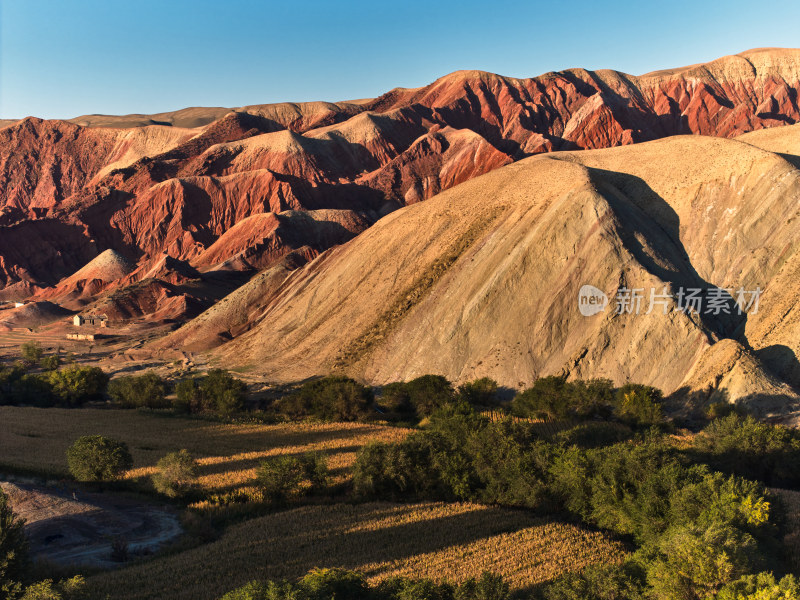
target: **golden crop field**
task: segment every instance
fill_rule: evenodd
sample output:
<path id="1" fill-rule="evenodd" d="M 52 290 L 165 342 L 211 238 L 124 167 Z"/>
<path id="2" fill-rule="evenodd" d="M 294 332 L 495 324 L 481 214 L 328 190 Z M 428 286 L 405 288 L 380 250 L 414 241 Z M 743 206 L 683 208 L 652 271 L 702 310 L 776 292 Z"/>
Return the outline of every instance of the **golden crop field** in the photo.
<path id="1" fill-rule="evenodd" d="M 341 481 L 349 476 L 349 469 L 361 447 L 371 440 L 398 441 L 408 434 L 408 430 L 377 425 L 353 423 L 318 424 L 234 425 L 160 415 L 130 410 L 28 408 L 0 406 L 0 471 L 3 465 L 67 474 L 66 451 L 78 436 L 99 434 L 127 442 L 134 460 L 134 469 L 125 476 L 132 479 L 145 478 L 151 474 L 157 461 L 169 452 L 185 448 L 199 460 L 199 482 L 207 491 L 222 492 L 244 487 L 254 478 L 257 466 L 264 458 L 280 454 L 296 454 L 311 451 L 325 453 L 334 481 Z"/>
<path id="2" fill-rule="evenodd" d="M 596 562 L 611 563 L 622 560 L 625 552 L 622 546 L 602 534 L 571 524 L 535 517 L 529 512 L 464 503 L 450 504 L 428 502 L 417 504 L 372 503 L 355 505 L 307 506 L 258 518 L 230 527 L 218 541 L 154 561 L 90 577 L 91 590 L 100 598 L 107 594 L 116 600 L 142 600 L 155 597 L 176 600 L 211 600 L 254 579 L 297 578 L 313 567 L 338 567 L 359 570 L 373 581 L 395 575 L 403 575 L 461 582 L 486 570 L 504 575 L 515 590 L 526 589 L 561 574 Z"/>

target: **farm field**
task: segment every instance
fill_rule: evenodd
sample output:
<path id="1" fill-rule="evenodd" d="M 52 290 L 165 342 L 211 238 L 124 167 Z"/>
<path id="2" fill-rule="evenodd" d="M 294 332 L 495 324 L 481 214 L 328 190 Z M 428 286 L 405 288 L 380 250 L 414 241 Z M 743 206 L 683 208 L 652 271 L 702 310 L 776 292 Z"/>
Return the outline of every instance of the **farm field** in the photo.
<path id="1" fill-rule="evenodd" d="M 355 505 L 307 506 L 254 519 L 229 528 L 220 539 L 212 543 L 154 561 L 94 576 L 88 579 L 94 596 L 109 596 L 119 600 L 141 600 L 158 597 L 179 600 L 211 600 L 254 579 L 300 577 L 313 567 L 338 567 L 360 570 L 373 582 L 396 574 L 459 582 L 487 570 L 503 575 L 515 591 L 527 589 L 567 571 L 577 570 L 591 563 L 618 563 L 626 553 L 622 545 L 602 534 L 571 524 L 534 517 L 530 512 L 463 503 L 449 504 L 428 502 L 417 504 L 372 503 Z"/>
<path id="2" fill-rule="evenodd" d="M 199 484 L 208 492 L 230 491 L 245 486 L 254 478 L 257 466 L 264 458 L 280 454 L 299 454 L 311 451 L 326 454 L 334 483 L 347 479 L 358 450 L 371 440 L 396 441 L 407 435 L 407 430 L 385 426 L 355 423 L 311 424 L 300 423 L 272 425 L 228 424 L 145 413 L 133 410 L 30 408 L 3 406 L 0 410 L 0 467 L 26 469 L 49 473 L 55 476 L 67 474 L 65 452 L 78 436 L 99 434 L 126 442 L 134 459 L 134 469 L 125 475 L 130 479 L 145 478 L 153 472 L 156 462 L 167 453 L 184 448 L 199 460 Z"/>

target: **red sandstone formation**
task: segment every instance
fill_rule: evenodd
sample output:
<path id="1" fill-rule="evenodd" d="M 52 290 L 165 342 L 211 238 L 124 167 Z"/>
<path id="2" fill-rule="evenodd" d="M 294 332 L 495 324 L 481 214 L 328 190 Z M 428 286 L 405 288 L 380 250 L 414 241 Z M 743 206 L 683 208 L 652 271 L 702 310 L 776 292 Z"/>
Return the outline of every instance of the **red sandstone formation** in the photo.
<path id="1" fill-rule="evenodd" d="M 799 122 L 800 50 L 753 50 L 702 65 L 636 77 L 613 71 L 574 69 L 522 80 L 474 71 L 456 72 L 419 89 L 397 89 L 373 100 L 345 103 L 282 104 L 244 107 L 226 113 L 221 109 L 192 109 L 152 116 L 80 117 L 75 123 L 28 118 L 0 130 L 0 287 L 2 296 L 93 296 L 149 278 L 175 285 L 174 269 L 158 274 L 164 254 L 202 270 L 262 270 L 292 251 L 307 246 L 313 254 L 343 242 L 395 208 L 417 202 L 495 168 L 534 154 L 556 150 L 611 147 L 687 133 L 732 137 L 747 131 Z M 77 277 L 76 273 L 107 249 L 134 265 L 133 273 L 114 279 Z M 320 211 L 307 220 L 285 211 Z M 130 128 L 141 123 L 164 123 Z"/>

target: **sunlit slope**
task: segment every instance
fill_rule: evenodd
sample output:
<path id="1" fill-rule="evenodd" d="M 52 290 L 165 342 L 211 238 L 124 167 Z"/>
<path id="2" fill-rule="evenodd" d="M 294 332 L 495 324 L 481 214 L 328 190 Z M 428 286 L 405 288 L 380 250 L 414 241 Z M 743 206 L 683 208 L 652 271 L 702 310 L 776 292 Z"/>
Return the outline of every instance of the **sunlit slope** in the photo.
<path id="1" fill-rule="evenodd" d="M 675 293 L 682 287 L 763 289 L 781 299 L 792 290 L 771 290 L 770 282 L 779 277 L 796 252 L 799 172 L 782 157 L 736 141 L 692 136 L 683 136 L 640 145 L 597 151 L 558 153 L 527 159 L 461 185 L 426 202 L 394 212 L 349 243 L 328 252 L 290 276 L 275 294 L 266 299 L 258 325 L 220 350 L 220 354 L 278 379 L 295 379 L 338 370 L 378 383 L 438 372 L 456 381 L 489 375 L 512 389 L 528 385 L 534 377 L 555 373 L 647 382 L 673 392 L 686 383 L 704 388 L 710 383 L 695 367 L 711 361 L 711 384 L 734 379 L 736 396 L 760 393 L 794 395 L 751 351 L 759 341 L 746 338 L 746 315 L 691 315 L 658 305 L 647 315 L 649 297 L 643 298 L 640 314 L 615 314 L 614 297 L 619 287 Z M 578 291 L 584 283 L 599 287 L 612 299 L 605 312 L 587 318 L 578 311 Z M 742 350 L 732 358 L 726 353 L 717 370 L 708 350 L 721 340 Z"/>

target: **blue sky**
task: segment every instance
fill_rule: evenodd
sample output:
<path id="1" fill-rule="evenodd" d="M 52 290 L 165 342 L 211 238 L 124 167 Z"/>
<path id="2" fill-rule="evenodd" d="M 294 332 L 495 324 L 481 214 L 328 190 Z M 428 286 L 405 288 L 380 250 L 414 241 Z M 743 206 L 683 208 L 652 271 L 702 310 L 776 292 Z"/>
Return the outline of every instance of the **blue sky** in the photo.
<path id="1" fill-rule="evenodd" d="M 634 74 L 699 62 L 761 46 L 799 47 L 800 1 L 683 1 L 664 3 L 595 0 L 571 2 L 440 0 L 390 2 L 332 1 L 258 2 L 251 0 L 0 0 L 0 118 L 24 117 L 67 118 L 89 113 L 123 114 L 167 111 L 189 106 L 234 106 L 282 101 L 337 100 L 375 96 L 396 86 L 417 87 L 457 69 L 480 69 L 520 78 L 571 67 L 612 68 Z"/>

